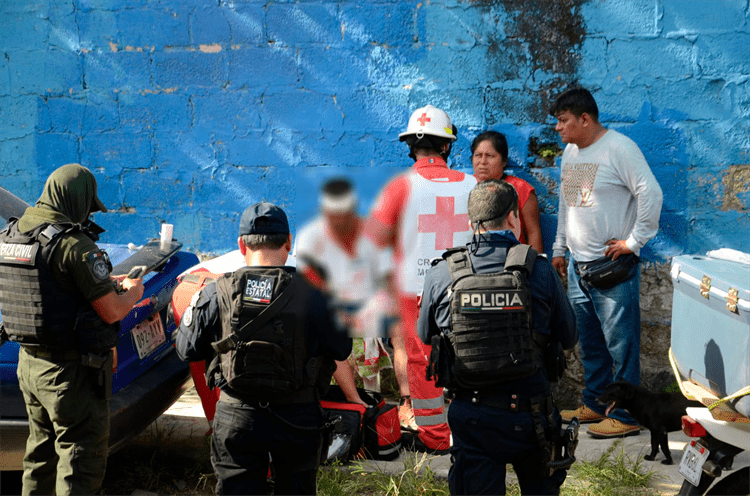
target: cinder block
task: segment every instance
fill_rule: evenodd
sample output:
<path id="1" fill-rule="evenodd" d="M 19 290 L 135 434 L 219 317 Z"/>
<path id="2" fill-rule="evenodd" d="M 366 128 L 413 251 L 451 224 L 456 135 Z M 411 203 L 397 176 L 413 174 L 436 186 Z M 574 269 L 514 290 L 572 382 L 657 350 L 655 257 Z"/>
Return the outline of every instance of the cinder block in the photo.
<path id="1" fill-rule="evenodd" d="M 135 208 L 137 212 L 143 214 L 152 213 L 153 218 L 158 221 L 164 220 L 171 223 L 169 219 L 174 211 L 184 210 L 186 205 L 193 199 L 192 194 L 193 178 L 196 174 L 195 171 L 167 170 L 135 170 L 129 169 L 123 171 L 119 177 L 120 193 L 120 200 L 123 205 Z M 159 227 L 149 233 L 151 237 L 158 236 Z"/>
<path id="2" fill-rule="evenodd" d="M 9 140 L 0 140 L 0 184 L 20 198 L 31 204 L 35 202 L 41 192 L 46 176 L 40 180 L 37 171 L 37 167 L 27 167 L 27 157 L 35 157 L 36 136 L 30 135 L 21 138 Z"/>
<path id="3" fill-rule="evenodd" d="M 411 47 L 415 40 L 415 14 L 417 8 L 415 4 L 408 2 L 392 2 L 381 4 L 369 2 L 349 2 L 340 4 L 339 11 L 336 16 L 340 24 L 344 44 L 348 47 L 360 47 L 365 48 L 375 45 L 386 47 L 390 49 Z M 398 52 L 399 56 L 404 54 Z"/>
<path id="4" fill-rule="evenodd" d="M 179 2 L 163 2 L 158 5 L 129 9 L 117 10 L 117 37 L 112 41 L 120 48 L 134 47 L 149 51 L 153 48 L 158 52 L 166 47 L 187 47 L 190 43 L 188 26 L 189 6 L 183 5 Z"/>
<path id="5" fill-rule="evenodd" d="M 488 86 L 492 88 L 501 87 L 518 87 L 531 78 L 532 68 L 528 63 L 528 49 L 525 43 L 517 39 L 506 39 L 501 41 L 490 40 L 488 44 L 479 45 L 473 50 L 480 54 L 474 64 L 485 68 L 486 72 L 484 76 L 485 83 L 481 83 L 481 86 Z"/>
<path id="6" fill-rule="evenodd" d="M 77 162 L 81 161 L 80 156 L 78 139 L 77 135 L 64 133 L 42 133 L 37 136 L 35 140 L 35 149 L 33 157 L 39 169 L 39 173 L 45 180 L 48 175 L 57 168 L 65 164 Z"/>
<path id="7" fill-rule="evenodd" d="M 8 12 L 4 2 L 0 6 L 0 33 L 2 33 L 2 38 L 0 41 L 0 49 L 3 51 L 39 51 L 45 49 L 50 35 L 50 30 L 51 24 L 47 19 L 43 18 L 34 12 Z"/>
<path id="8" fill-rule="evenodd" d="M 81 37 L 90 47 L 94 51 L 98 51 L 113 52 L 126 49 L 128 43 L 121 39 L 119 31 L 120 17 L 121 10 L 109 10 L 98 8 L 94 8 L 84 12 L 79 12 L 77 19 L 79 30 Z M 132 44 L 131 49 L 139 48 L 144 49 L 140 44 Z"/>
<path id="9" fill-rule="evenodd" d="M 111 177 L 120 175 L 124 169 L 148 169 L 152 167 L 152 145 L 149 136 L 144 133 L 118 132 L 111 133 L 96 133 L 84 136 L 81 140 L 81 158 L 93 167 Z"/>
<path id="10" fill-rule="evenodd" d="M 83 55 L 84 73 L 84 79 L 87 89 L 102 92 L 126 93 L 155 90 L 152 81 L 151 70 L 152 72 L 151 55 L 145 52 L 131 51 L 122 51 L 114 52 L 102 50 L 87 53 Z"/>
<path id="11" fill-rule="evenodd" d="M 224 86 L 227 82 L 226 56 L 224 52 L 208 53 L 198 52 L 183 52 L 157 53 L 153 54 L 154 81 L 157 86 L 163 88 L 218 87 Z"/>
<path id="12" fill-rule="evenodd" d="M 189 13 L 191 41 L 194 46 L 202 44 L 211 45 L 217 44 L 226 49 L 232 44 L 230 25 L 227 18 L 229 8 L 216 8 L 215 4 L 204 3 L 196 7 Z"/>
<path id="13" fill-rule="evenodd" d="M 586 21 L 587 38 L 593 36 L 603 36 L 609 39 L 654 37 L 658 36 L 658 23 L 660 16 L 659 3 L 655 0 L 609 0 L 604 2 L 584 2 L 580 8 L 581 14 Z"/>
<path id="14" fill-rule="evenodd" d="M 706 35 L 699 36 L 695 43 L 697 62 L 702 76 L 711 76 L 726 79 L 738 77 L 746 77 L 750 72 L 750 33 L 733 32 L 714 36 Z"/>
<path id="15" fill-rule="evenodd" d="M 51 47 L 45 51 L 14 52 L 7 54 L 6 62 L 9 68 L 10 81 L 9 90 L 16 94 L 25 94 L 32 93 L 53 95 L 81 91 L 82 87 L 82 64 L 79 56 L 66 50 Z"/>
<path id="16" fill-rule="evenodd" d="M 262 48 L 254 47 L 243 47 L 232 50 L 228 55 L 229 64 L 228 73 L 229 84 L 232 89 L 246 89 L 256 97 L 269 90 L 273 92 L 287 91 L 297 86 L 298 76 L 298 58 L 295 49 L 273 45 Z"/>
<path id="17" fill-rule="evenodd" d="M 268 44 L 268 38 L 265 33 L 265 2 L 222 2 L 221 7 L 221 12 L 224 16 L 230 27 L 232 38 L 232 43 L 236 45 L 247 46 L 256 46 Z"/>
<path id="18" fill-rule="evenodd" d="M 302 133 L 291 129 L 283 129 L 278 126 L 263 132 L 259 131 L 251 131 L 241 136 L 234 138 L 230 143 L 226 143 L 227 162 L 233 166 L 250 167 L 266 167 L 270 166 L 289 167 L 297 165 L 301 159 L 301 152 L 300 148 Z"/>
<path id="19" fill-rule="evenodd" d="M 359 140 L 367 145 L 365 150 L 370 149 L 375 151 L 369 155 L 362 154 L 354 158 L 354 165 L 359 166 L 394 168 L 407 168 L 412 166 L 414 161 L 408 157 L 409 150 L 406 144 L 398 140 L 398 136 L 376 131 L 367 134 Z"/>
<path id="20" fill-rule="evenodd" d="M 170 171 L 206 171 L 210 172 L 218 167 L 220 163 L 225 163 L 225 157 L 220 155 L 213 142 L 210 133 L 202 134 L 196 131 L 181 133 L 174 133 L 167 129 L 158 129 L 154 135 L 154 164 L 159 170 Z"/>
<path id="21" fill-rule="evenodd" d="M 497 78 L 487 71 L 486 62 L 488 58 L 486 50 L 457 50 L 448 45 L 435 45 L 429 52 L 429 62 L 435 64 L 434 69 L 425 67 L 420 63 L 419 68 L 423 74 L 431 73 L 432 77 L 421 76 L 425 82 L 448 87 L 457 91 L 480 88 L 496 82 Z M 522 85 L 523 81 L 518 79 L 518 73 L 502 83 L 512 85 L 516 80 L 518 85 Z"/>
<path id="22" fill-rule="evenodd" d="M 343 114 L 343 124 L 347 132 L 368 133 L 374 132 L 396 135 L 404 130 L 409 117 L 409 95 L 401 90 L 382 89 L 377 87 L 369 88 L 354 87 L 336 94 L 336 104 Z"/>
<path id="23" fill-rule="evenodd" d="M 660 5 L 663 10 L 662 31 L 665 35 L 670 36 L 685 34 L 698 34 L 728 32 L 736 32 L 739 27 L 744 27 L 745 32 L 748 27 L 747 6 L 744 2 L 732 0 L 661 0 Z"/>
<path id="24" fill-rule="evenodd" d="M 169 132 L 180 132 L 187 131 L 191 125 L 191 106 L 189 100 L 189 96 L 182 93 L 170 93 L 163 92 L 154 94 L 130 94 L 121 98 L 119 108 L 120 124 L 121 128 L 135 132 L 143 131 L 152 132 L 158 128 Z"/>
<path id="25" fill-rule="evenodd" d="M 78 135 L 84 135 L 94 132 L 111 131 L 117 129 L 117 102 L 108 95 L 103 95 L 87 92 L 72 98 L 64 96 L 46 99 L 46 106 L 41 107 L 48 113 L 49 127 L 53 132 L 72 133 Z"/>
<path id="26" fill-rule="evenodd" d="M 607 54 L 609 71 L 612 75 L 623 78 L 628 85 L 651 84 L 655 78 L 676 80 L 685 79 L 694 76 L 694 68 L 693 64 L 694 52 L 693 46 L 689 41 L 682 39 L 659 39 L 650 41 L 636 40 L 615 40 L 610 43 Z"/>
<path id="27" fill-rule="evenodd" d="M 0 97 L 0 141 L 10 139 L 15 139 L 33 134 L 36 130 L 37 113 L 37 97 L 33 95 L 29 96 L 11 97 Z"/>
<path id="28" fill-rule="evenodd" d="M 671 108 L 681 112 L 684 117 L 680 120 L 710 120 L 731 118 L 730 101 L 725 101 L 724 90 L 726 83 L 723 79 L 712 80 L 707 78 L 700 78 L 674 82 L 662 80 L 654 80 L 649 89 L 649 102 L 657 109 L 663 111 Z M 675 102 L 673 96 L 675 91 L 683 97 L 682 102 Z"/>
<path id="29" fill-rule="evenodd" d="M 205 213 L 218 213 L 230 215 L 238 215 L 248 206 L 261 200 L 272 201 L 273 195 L 269 194 L 269 189 L 274 187 L 271 182 L 266 179 L 267 169 L 255 167 L 236 167 L 222 166 L 209 174 L 205 173 L 196 175 L 194 183 L 194 194 L 196 198 L 211 198 L 210 205 Z"/>
<path id="30" fill-rule="evenodd" d="M 503 123 L 513 123 L 518 125 L 529 121 L 534 122 L 538 122 L 546 120 L 546 111 L 540 103 L 540 97 L 537 95 L 524 90 L 508 90 L 491 88 L 485 91 L 486 99 L 485 114 L 484 116 L 487 126 L 494 126 Z"/>
<path id="31" fill-rule="evenodd" d="M 417 9 L 418 17 L 424 16 L 424 30 L 420 29 L 418 36 L 419 42 L 432 47 L 447 47 L 454 51 L 463 51 L 472 49 L 479 38 L 486 35 L 491 26 L 481 26 L 482 19 L 477 19 L 475 7 L 469 4 L 451 2 L 450 5 L 437 4 L 422 14 L 420 10 L 424 7 Z M 446 37 L 446 26 L 450 26 L 451 35 Z M 479 22 L 475 23 L 474 18 Z"/>
<path id="32" fill-rule="evenodd" d="M 299 85 L 310 90 L 334 94 L 345 92 L 363 83 L 380 85 L 385 80 L 389 80 L 389 85 L 394 79 L 396 66 L 391 63 L 385 65 L 378 62 L 375 52 L 381 49 L 372 47 L 351 49 L 345 48 L 313 46 L 299 49 L 296 54 L 299 60 Z"/>
<path id="33" fill-rule="evenodd" d="M 27 0 L 5 0 L 0 3 L 0 12 L 4 14 L 26 13 L 33 12 L 39 13 L 41 15 L 46 15 L 50 7 L 47 3 L 37 2 L 30 2 Z M 72 3 L 72 0 L 60 0 L 59 4 L 67 4 L 69 8 Z"/>
<path id="34" fill-rule="evenodd" d="M 609 76 L 607 65 L 607 39 L 603 36 L 587 36 L 581 46 L 580 57 L 578 65 L 578 72 L 581 85 L 585 87 L 599 87 L 603 85 L 603 81 Z"/>
<path id="35" fill-rule="evenodd" d="M 748 135 L 746 126 L 739 124 L 740 132 L 744 126 L 744 137 L 738 136 L 738 130 L 733 126 L 729 126 L 725 129 L 719 129 L 702 120 L 703 121 L 686 121 L 680 124 L 686 135 L 686 140 L 690 157 L 690 163 L 695 165 L 699 171 L 709 164 L 716 164 L 720 166 L 726 166 L 737 163 L 737 157 L 744 157 L 747 161 L 747 145 Z M 739 137 L 739 141 L 733 141 Z"/>
<path id="36" fill-rule="evenodd" d="M 112 203 L 113 212 L 95 214 L 95 221 L 105 229 L 100 239 L 106 243 L 133 243 L 137 245 L 141 245 L 158 236 L 160 225 L 159 215 L 147 210 L 141 210 L 137 206 L 135 212 L 116 211 L 120 209 L 133 206 L 120 203 Z M 174 237 L 181 240 L 175 228 Z"/>
<path id="37" fill-rule="evenodd" d="M 285 46 L 303 46 L 313 44 L 332 46 L 342 43 L 341 32 L 341 23 L 337 17 L 337 12 L 335 4 L 316 3 L 273 3 L 268 5 L 266 16 L 267 35 L 269 41 Z"/>
<path id="38" fill-rule="evenodd" d="M 195 96 L 191 99 L 194 111 L 194 129 L 207 133 L 214 133 L 218 138 L 229 139 L 236 135 L 242 136 L 250 131 L 259 129 L 261 125 L 261 119 L 260 114 L 262 105 L 262 101 L 250 95 L 246 90 L 218 90 L 204 96 Z"/>
<path id="39" fill-rule="evenodd" d="M 269 117 L 269 125 L 283 129 L 299 130 L 303 132 L 318 131 L 325 129 L 340 129 L 344 116 L 333 95 L 298 90 L 279 94 L 267 95 L 264 101 L 263 110 Z"/>

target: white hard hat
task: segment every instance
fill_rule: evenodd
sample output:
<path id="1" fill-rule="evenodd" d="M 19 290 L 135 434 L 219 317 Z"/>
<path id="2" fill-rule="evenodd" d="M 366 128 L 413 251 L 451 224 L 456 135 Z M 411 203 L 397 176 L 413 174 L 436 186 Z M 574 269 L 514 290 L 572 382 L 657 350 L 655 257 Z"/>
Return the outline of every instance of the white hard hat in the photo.
<path id="1" fill-rule="evenodd" d="M 414 135 L 419 139 L 424 135 L 429 135 L 444 138 L 455 141 L 457 138 L 453 131 L 453 126 L 449 117 L 445 111 L 431 105 L 427 105 L 414 111 L 411 115 L 408 123 L 407 130 L 398 136 L 402 142 L 407 136 Z"/>

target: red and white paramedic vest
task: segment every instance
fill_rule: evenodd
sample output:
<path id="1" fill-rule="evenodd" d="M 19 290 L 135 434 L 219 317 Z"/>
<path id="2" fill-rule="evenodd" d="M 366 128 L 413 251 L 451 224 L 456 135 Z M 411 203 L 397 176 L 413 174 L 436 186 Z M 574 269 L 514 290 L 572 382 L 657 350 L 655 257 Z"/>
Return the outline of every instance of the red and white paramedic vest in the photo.
<path id="1" fill-rule="evenodd" d="M 409 194 L 400 218 L 398 246 L 400 255 L 397 272 L 397 288 L 403 293 L 416 295 L 421 292 L 425 275 L 430 266 L 430 260 L 441 256 L 446 249 L 470 242 L 472 233 L 470 228 L 467 207 L 469 193 L 477 183 L 475 177 L 466 173 L 461 181 L 452 181 L 428 180 L 413 170 L 405 174 L 409 184 Z"/>

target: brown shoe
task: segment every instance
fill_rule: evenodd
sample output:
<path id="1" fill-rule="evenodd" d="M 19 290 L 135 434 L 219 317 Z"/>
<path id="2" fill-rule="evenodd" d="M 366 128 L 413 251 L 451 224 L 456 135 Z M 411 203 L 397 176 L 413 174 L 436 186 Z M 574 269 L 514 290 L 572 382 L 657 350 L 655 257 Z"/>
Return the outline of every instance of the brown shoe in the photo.
<path id="1" fill-rule="evenodd" d="M 401 429 L 415 433 L 418 432 L 418 427 L 416 423 L 410 397 L 402 397 L 403 402 L 398 409 L 398 415 Z"/>
<path id="2" fill-rule="evenodd" d="M 584 405 L 574 410 L 562 410 L 560 413 L 563 423 L 570 423 L 573 417 L 578 417 L 579 421 L 581 424 L 597 422 L 604 420 L 606 417 L 597 413 Z"/>
<path id="3" fill-rule="evenodd" d="M 588 434 L 597 439 L 614 438 L 636 435 L 640 434 L 640 429 L 638 425 L 634 425 L 626 424 L 618 420 L 610 418 L 606 418 L 606 419 L 589 427 Z"/>

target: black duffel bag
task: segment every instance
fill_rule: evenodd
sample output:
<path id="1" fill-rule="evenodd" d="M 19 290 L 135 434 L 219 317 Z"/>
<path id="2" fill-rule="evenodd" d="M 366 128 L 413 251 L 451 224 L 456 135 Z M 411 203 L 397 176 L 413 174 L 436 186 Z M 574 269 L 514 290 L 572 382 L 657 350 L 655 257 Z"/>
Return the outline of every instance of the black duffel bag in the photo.
<path id="1" fill-rule="evenodd" d="M 621 255 L 614 260 L 606 256 L 587 262 L 576 262 L 575 269 L 580 278 L 592 286 L 601 289 L 608 289 L 613 287 L 626 279 L 629 275 L 632 268 L 639 263 L 640 259 L 637 255 L 630 253 L 631 254 Z"/>

